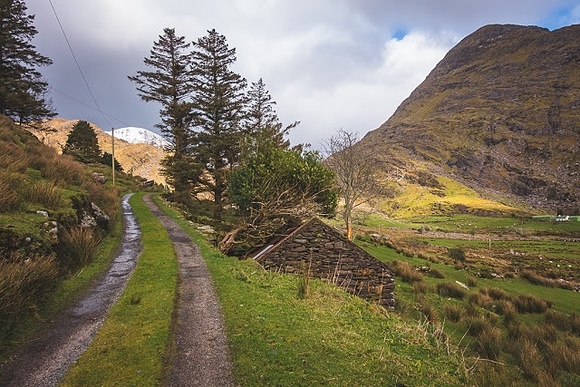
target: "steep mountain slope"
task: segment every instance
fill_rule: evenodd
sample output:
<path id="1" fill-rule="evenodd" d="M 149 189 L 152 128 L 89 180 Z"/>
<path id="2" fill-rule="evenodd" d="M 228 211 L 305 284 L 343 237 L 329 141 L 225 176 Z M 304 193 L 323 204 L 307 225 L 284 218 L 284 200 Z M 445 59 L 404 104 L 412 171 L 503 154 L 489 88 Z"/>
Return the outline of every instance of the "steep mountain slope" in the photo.
<path id="1" fill-rule="evenodd" d="M 115 136 L 115 157 L 122 167 L 124 171 L 161 184 L 165 184 L 165 179 L 160 173 L 160 163 L 164 155 L 164 150 L 160 147 L 144 143 L 130 143 Z M 73 126 L 78 120 L 68 120 L 60 118 L 56 118 L 48 121 L 46 126 L 51 130 L 45 131 L 31 130 L 43 143 L 52 147 L 60 153 Z M 96 132 L 101 150 L 111 153 L 112 149 L 112 137 L 104 131 L 94 125 L 92 125 Z"/>
<path id="2" fill-rule="evenodd" d="M 412 186 L 444 201 L 449 188 L 439 176 L 445 176 L 476 191 L 485 197 L 509 199 L 511 203 L 522 202 L 537 209 L 577 211 L 580 205 L 580 38 L 580 24 L 553 31 L 541 28 L 510 25 L 490 25 L 481 28 L 458 43 L 383 125 L 366 135 L 357 146 L 372 148 L 388 176 L 398 178 L 398 194 Z M 427 204 L 433 210 L 434 200 Z"/>

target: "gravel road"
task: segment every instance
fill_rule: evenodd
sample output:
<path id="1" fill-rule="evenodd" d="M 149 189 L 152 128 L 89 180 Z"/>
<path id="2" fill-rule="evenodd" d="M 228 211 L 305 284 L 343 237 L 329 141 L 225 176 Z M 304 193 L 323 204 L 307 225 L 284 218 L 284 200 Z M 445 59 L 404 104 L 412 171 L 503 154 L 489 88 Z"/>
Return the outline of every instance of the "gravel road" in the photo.
<path id="1" fill-rule="evenodd" d="M 75 362 L 90 344 L 99 327 L 103 322 L 110 307 L 118 298 L 125 286 L 135 266 L 136 260 L 141 252 L 141 233 L 134 214 L 128 202 L 130 194 L 123 197 L 122 202 L 122 207 L 124 215 L 124 228 L 122 245 L 118 255 L 113 261 L 107 273 L 75 305 L 54 321 L 51 328 L 41 336 L 26 344 L 4 364 L 0 365 L 0 386 L 55 386 L 59 384 L 70 365 Z"/>
<path id="2" fill-rule="evenodd" d="M 176 319 L 173 323 L 174 333 L 173 353 L 166 382 L 170 386 L 234 386 L 232 368 L 222 315 L 209 273 L 197 247 L 177 223 L 163 213 L 147 194 L 143 200 L 168 231 L 179 265 L 179 280 Z M 0 386 L 57 386 L 67 370 L 88 347 L 111 306 L 118 298 L 130 276 L 142 249 L 140 231 L 134 214 L 128 202 L 129 194 L 122 201 L 125 225 L 121 250 L 108 271 L 94 287 L 70 309 L 54 321 L 52 328 L 39 337 L 25 345 L 5 363 L 0 366 Z"/>
<path id="3" fill-rule="evenodd" d="M 172 366 L 167 383 L 171 386 L 234 386 L 231 362 L 225 331 L 221 309 L 217 299 L 210 275 L 197 247 L 181 227 L 172 219 L 162 212 L 149 196 L 145 196 L 144 201 L 165 227 L 174 246 L 179 266 L 179 281 L 176 329 Z"/>

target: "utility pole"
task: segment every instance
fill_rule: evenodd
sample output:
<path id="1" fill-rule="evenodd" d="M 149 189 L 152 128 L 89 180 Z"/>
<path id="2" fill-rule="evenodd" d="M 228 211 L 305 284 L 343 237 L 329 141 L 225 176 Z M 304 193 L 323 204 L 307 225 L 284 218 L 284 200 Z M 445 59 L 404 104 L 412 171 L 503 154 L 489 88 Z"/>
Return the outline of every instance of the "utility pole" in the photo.
<path id="1" fill-rule="evenodd" d="M 112 182 L 113 188 L 115 185 L 115 153 L 114 142 L 115 138 L 114 133 L 114 126 L 112 129 Z"/>

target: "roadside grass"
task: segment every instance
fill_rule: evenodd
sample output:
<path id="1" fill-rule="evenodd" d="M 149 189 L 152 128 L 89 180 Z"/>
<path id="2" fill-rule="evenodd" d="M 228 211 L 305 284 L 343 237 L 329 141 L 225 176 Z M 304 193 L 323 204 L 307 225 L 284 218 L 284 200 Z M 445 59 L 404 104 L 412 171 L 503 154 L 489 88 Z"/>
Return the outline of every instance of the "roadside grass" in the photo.
<path id="1" fill-rule="evenodd" d="M 121 241 L 121 220 L 118 216 L 113 231 L 103 239 L 96 249 L 95 258 L 89 265 L 79 270 L 75 273 L 59 282 L 54 290 L 50 292 L 45 302 L 36 310 L 36 314 L 20 321 L 12 333 L 10 342 L 3 342 L 0 346 L 0 361 L 4 360 L 9 352 L 16 347 L 29 340 L 33 336 L 46 329 L 54 319 L 86 292 L 89 287 L 96 281 L 98 277 L 104 273 L 110 264 Z"/>
<path id="2" fill-rule="evenodd" d="M 92 343 L 66 375 L 63 386 L 93 385 L 124 385 L 129 386 L 162 384 L 164 376 L 164 364 L 169 338 L 177 280 L 177 266 L 172 245 L 164 228 L 142 201 L 143 194 L 136 194 L 131 197 L 130 202 L 137 217 L 142 234 L 143 251 L 131 277 L 119 300 L 114 304 Z"/>
<path id="3" fill-rule="evenodd" d="M 284 386 L 307 385 L 395 385 L 399 383 L 407 385 L 466 385 L 469 377 L 465 360 L 456 347 L 449 346 L 439 327 L 420 319 L 404 318 L 351 295 L 324 281 L 309 279 L 307 294 L 300 293 L 302 277 L 264 271 L 253 261 L 228 257 L 216 251 L 197 230 L 174 209 L 157 200 L 162 209 L 182 226 L 198 245 L 211 273 L 224 312 L 229 342 L 231 346 L 237 385 L 273 385 Z"/>

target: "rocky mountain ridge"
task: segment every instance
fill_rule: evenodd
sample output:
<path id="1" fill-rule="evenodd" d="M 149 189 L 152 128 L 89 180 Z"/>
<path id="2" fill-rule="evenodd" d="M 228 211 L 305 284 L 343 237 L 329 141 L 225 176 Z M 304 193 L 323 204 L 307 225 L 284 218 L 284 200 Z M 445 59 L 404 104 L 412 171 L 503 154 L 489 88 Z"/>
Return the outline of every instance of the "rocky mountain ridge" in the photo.
<path id="1" fill-rule="evenodd" d="M 501 198 L 527 204 L 533 208 L 574 212 L 580 208 L 580 155 L 580 24 L 551 31 L 542 28 L 511 25 L 490 25 L 481 28 L 465 38 L 453 48 L 382 126 L 367 134 L 358 145 L 372 150 L 387 174 L 398 173 L 403 182 L 433 189 L 441 188 L 437 176 L 445 176 L 457 181 L 487 197 Z"/>

